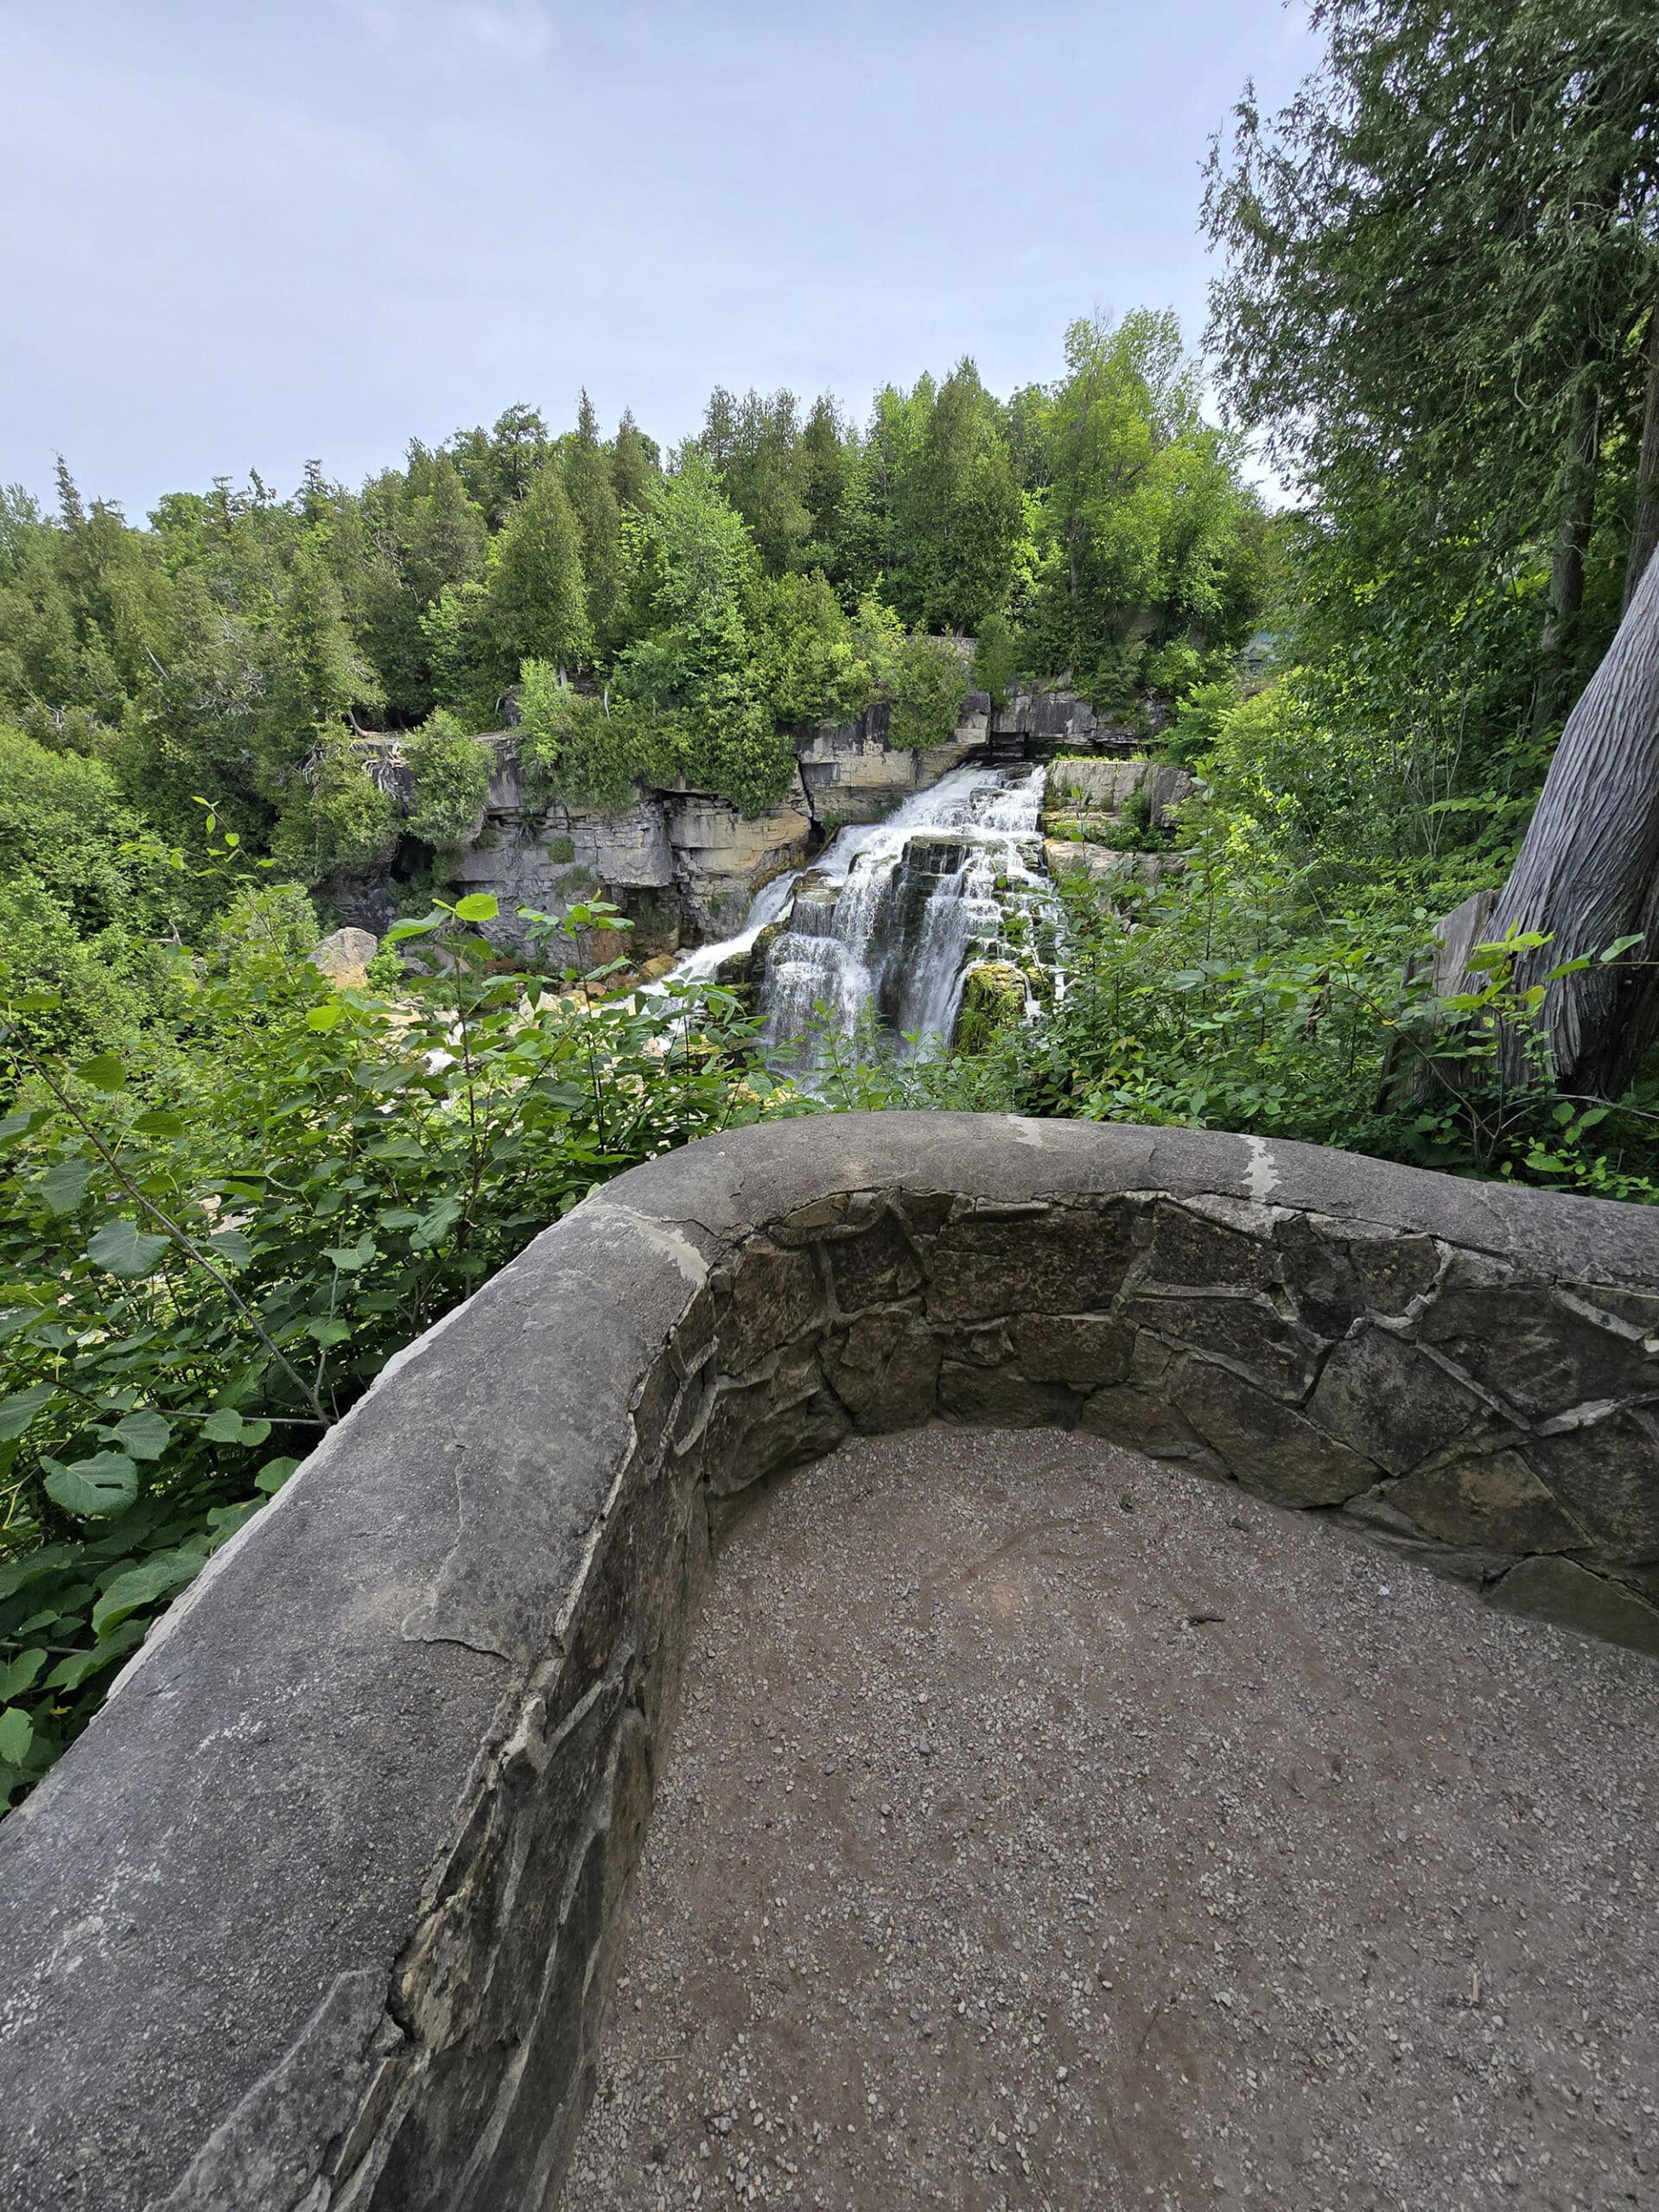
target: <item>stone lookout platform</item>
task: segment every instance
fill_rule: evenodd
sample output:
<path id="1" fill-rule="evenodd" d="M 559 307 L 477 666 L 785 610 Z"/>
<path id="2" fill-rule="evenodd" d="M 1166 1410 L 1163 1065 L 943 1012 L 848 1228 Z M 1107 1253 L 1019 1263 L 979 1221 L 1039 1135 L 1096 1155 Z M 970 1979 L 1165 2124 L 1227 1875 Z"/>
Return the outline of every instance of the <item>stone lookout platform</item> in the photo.
<path id="1" fill-rule="evenodd" d="M 89 1731 L 0 1834 L 0 2204 L 22 2212 L 536 2212 L 560 2203 L 1032 2206 L 1606 2207 L 1654 2199 L 1654 1669 L 1659 1632 L 1659 1225 L 1654 1211 L 1458 1182 L 1316 1149 L 1215 1135 L 950 1116 L 818 1116 L 706 1141 L 607 1185 L 408 1351 L 165 1618 Z"/>
<path id="2" fill-rule="evenodd" d="M 1202 2205 L 1472 2212 L 1647 2203 L 1659 2188 L 1659 1876 L 1650 1662 L 1482 1607 L 1456 1586 L 1301 1516 L 1190 1478 L 1084 1434 L 930 1429 L 849 1446 L 770 1494 L 733 1537 L 693 1637 L 681 1713 L 644 1854 L 590 2108 L 562 2202 L 587 2212 L 692 2206 L 1042 2208 L 1183 2212 Z"/>

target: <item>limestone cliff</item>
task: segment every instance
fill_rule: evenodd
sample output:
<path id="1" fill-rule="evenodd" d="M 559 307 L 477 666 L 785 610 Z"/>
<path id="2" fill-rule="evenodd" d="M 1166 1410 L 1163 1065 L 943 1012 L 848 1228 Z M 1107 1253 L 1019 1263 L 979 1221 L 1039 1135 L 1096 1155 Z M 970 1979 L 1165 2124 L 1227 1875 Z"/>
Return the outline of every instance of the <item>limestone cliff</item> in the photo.
<path id="1" fill-rule="evenodd" d="M 454 895 L 489 891 L 502 910 L 491 931 L 506 947 L 524 942 L 518 906 L 560 915 L 583 899 L 605 897 L 634 923 L 633 949 L 644 957 L 716 939 L 736 930 L 757 888 L 784 870 L 801 865 L 843 823 L 879 822 L 900 803 L 974 759 L 1048 757 L 1057 747 L 1116 749 L 1130 741 L 1069 691 L 1014 686 L 1001 709 L 981 690 L 968 693 L 960 724 L 944 744 L 917 752 L 890 744 L 887 708 L 875 705 L 853 723 L 817 728 L 797 741 L 798 785 L 760 814 L 747 818 L 725 798 L 686 788 L 643 790 L 622 812 L 531 800 L 521 772 L 516 729 L 480 737 L 495 755 L 484 820 L 477 835 L 448 858 Z M 327 892 L 340 919 L 383 933 L 395 911 L 395 884 L 384 874 L 331 883 Z M 407 810 L 410 783 L 398 739 L 372 736 L 357 746 L 378 783 Z"/>

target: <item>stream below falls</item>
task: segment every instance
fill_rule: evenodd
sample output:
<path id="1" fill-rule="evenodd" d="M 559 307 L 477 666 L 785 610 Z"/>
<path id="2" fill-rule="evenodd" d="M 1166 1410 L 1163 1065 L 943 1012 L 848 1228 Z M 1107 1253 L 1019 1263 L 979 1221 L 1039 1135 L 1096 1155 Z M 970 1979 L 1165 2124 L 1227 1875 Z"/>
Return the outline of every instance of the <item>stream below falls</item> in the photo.
<path id="1" fill-rule="evenodd" d="M 1043 768 L 969 766 L 954 772 L 876 824 L 844 827 L 808 867 L 775 879 L 758 891 L 740 933 L 689 954 L 672 972 L 683 981 L 713 980 L 747 957 L 768 1055 L 800 1069 L 813 1065 L 815 1037 L 824 1023 L 847 1032 L 869 1018 L 905 1052 L 952 1038 L 968 969 L 977 960 L 1012 957 L 1007 932 L 1010 903 L 1046 890 L 1039 824 L 1046 772 Z"/>

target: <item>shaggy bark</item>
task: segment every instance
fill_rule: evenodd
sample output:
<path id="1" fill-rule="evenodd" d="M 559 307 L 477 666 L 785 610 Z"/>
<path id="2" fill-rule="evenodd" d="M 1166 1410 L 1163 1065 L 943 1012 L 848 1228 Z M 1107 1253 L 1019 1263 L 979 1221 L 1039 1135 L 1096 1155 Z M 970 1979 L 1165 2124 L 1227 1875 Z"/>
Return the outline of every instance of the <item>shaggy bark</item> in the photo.
<path id="1" fill-rule="evenodd" d="M 1548 987 L 1542 1012 L 1554 1080 L 1562 1090 L 1615 1097 L 1627 1084 L 1659 1024 L 1659 562 L 1649 562 L 1611 646 L 1568 718 L 1520 854 L 1483 933 L 1490 942 L 1514 928 L 1549 933 L 1549 945 L 1516 962 L 1516 982 L 1527 988 L 1562 960 L 1598 954 L 1613 940 L 1640 931 L 1647 940 L 1625 959 L 1560 980 Z M 1506 1073 L 1518 1082 L 1529 1074 L 1525 1038 L 1511 1032 L 1503 1039 Z"/>

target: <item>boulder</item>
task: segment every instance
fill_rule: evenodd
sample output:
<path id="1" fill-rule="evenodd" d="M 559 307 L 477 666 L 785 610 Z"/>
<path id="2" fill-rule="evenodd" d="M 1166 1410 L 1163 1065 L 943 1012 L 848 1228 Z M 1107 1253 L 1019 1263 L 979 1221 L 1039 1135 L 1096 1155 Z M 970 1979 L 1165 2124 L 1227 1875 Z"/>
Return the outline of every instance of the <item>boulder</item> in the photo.
<path id="1" fill-rule="evenodd" d="M 369 931 L 353 927 L 342 927 L 322 939 L 308 957 L 310 962 L 339 988 L 360 988 L 365 983 L 367 966 L 379 950 L 379 939 Z"/>

